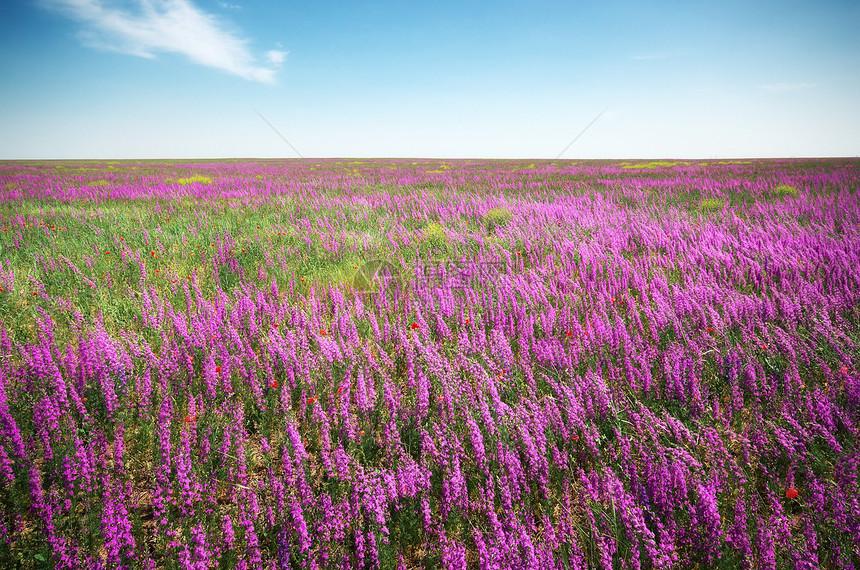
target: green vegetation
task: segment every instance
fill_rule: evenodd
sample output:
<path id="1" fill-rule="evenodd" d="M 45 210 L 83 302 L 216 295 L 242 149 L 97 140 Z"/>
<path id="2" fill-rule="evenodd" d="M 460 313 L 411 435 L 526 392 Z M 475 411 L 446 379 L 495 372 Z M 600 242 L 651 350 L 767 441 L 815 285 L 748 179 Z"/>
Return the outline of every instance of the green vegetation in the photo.
<path id="1" fill-rule="evenodd" d="M 638 171 L 605 161 L 394 162 L 365 160 L 124 165 L 103 175 L 123 183 L 87 184 L 77 166 L 0 165 L 0 406 L 0 568 L 40 568 L 88 568 L 533 568 L 539 566 L 612 570 L 638 562 L 644 568 L 846 568 L 855 561 L 856 480 L 860 299 L 850 273 L 860 251 L 855 170 L 814 161 L 695 166 L 656 160 Z M 811 199 L 755 206 L 773 195 L 773 180 L 788 181 Z"/>
<path id="2" fill-rule="evenodd" d="M 176 183 L 185 186 L 193 183 L 208 184 L 212 184 L 212 179 L 208 177 L 201 175 L 192 175 L 194 176 L 172 179 L 169 178 L 164 181 L 170 183 Z"/>
<path id="3" fill-rule="evenodd" d="M 513 213 L 507 208 L 494 208 L 487 211 L 484 217 L 487 225 L 487 229 L 490 233 L 494 232 L 496 228 L 505 226 L 513 217 Z"/>
<path id="4" fill-rule="evenodd" d="M 706 212 L 712 212 L 721 211 L 726 203 L 722 200 L 718 199 L 707 199 L 700 202 L 700 207 L 701 211 Z"/>
<path id="5" fill-rule="evenodd" d="M 770 191 L 770 195 L 777 199 L 781 199 L 787 197 L 796 198 L 798 195 L 798 189 L 792 186 L 783 184 L 778 186 L 774 188 Z"/>
<path id="6" fill-rule="evenodd" d="M 649 170 L 668 168 L 681 165 L 682 167 L 687 165 L 690 163 L 678 161 L 651 161 L 647 162 L 623 163 L 621 168 L 628 170 L 636 169 Z"/>

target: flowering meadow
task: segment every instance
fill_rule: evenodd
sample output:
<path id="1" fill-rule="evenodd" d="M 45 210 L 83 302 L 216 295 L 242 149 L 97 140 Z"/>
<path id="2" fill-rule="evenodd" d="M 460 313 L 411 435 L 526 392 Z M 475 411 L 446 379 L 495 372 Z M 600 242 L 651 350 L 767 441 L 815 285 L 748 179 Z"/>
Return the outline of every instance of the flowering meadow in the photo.
<path id="1" fill-rule="evenodd" d="M 860 160 L 690 162 L 322 160 L 281 161 L 0 163 L 0 568 L 428 568 L 615 569 L 722 568 L 860 569 Z"/>

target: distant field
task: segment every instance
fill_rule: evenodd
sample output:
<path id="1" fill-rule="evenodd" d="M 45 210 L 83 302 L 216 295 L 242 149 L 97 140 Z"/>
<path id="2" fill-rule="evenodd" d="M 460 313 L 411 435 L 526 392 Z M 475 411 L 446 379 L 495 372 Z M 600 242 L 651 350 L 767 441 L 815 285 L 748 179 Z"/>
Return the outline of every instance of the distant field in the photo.
<path id="1" fill-rule="evenodd" d="M 0 162 L 0 567 L 7 568 L 844 568 L 860 565 L 860 159 L 737 161 L 471 161 L 344 159 L 287 161 Z"/>

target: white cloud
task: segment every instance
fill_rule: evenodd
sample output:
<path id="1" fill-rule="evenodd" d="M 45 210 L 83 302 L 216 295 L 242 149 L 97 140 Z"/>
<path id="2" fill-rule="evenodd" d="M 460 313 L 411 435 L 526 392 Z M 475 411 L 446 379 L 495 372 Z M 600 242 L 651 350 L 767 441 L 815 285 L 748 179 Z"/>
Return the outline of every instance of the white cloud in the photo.
<path id="1" fill-rule="evenodd" d="M 287 52 L 279 50 L 271 50 L 266 52 L 266 57 L 270 63 L 274 66 L 279 66 L 286 60 Z"/>
<path id="2" fill-rule="evenodd" d="M 233 4 L 223 1 L 219 1 L 218 4 L 221 8 L 228 9 L 240 10 L 242 7 L 241 5 Z"/>
<path id="3" fill-rule="evenodd" d="M 158 52 L 183 54 L 195 63 L 222 70 L 245 79 L 273 84 L 276 67 L 283 62 L 283 56 L 273 56 L 274 50 L 265 54 L 270 65 L 260 65 L 247 47 L 248 41 L 238 37 L 213 16 L 201 10 L 188 0 L 138 0 L 120 5 L 102 0 L 44 0 L 43 4 L 49 8 L 59 10 L 82 24 L 81 39 L 89 46 L 153 59 Z"/>
<path id="4" fill-rule="evenodd" d="M 794 83 L 778 82 L 780 83 L 760 85 L 759 87 L 766 90 L 778 92 L 782 92 L 806 89 L 815 87 L 815 84 L 807 83 Z"/>

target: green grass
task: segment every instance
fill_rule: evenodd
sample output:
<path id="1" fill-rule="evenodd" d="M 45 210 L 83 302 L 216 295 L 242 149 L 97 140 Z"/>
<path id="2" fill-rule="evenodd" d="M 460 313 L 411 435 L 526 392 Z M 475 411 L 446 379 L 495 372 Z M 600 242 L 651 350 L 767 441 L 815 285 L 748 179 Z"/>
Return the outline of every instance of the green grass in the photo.
<path id="1" fill-rule="evenodd" d="M 726 203 L 722 200 L 718 199 L 706 199 L 701 202 L 699 206 L 702 212 L 708 212 L 708 213 L 721 211 Z"/>
<path id="2" fill-rule="evenodd" d="M 201 175 L 195 175 L 188 177 L 184 177 L 173 179 L 169 178 L 165 181 L 171 183 L 176 183 L 184 186 L 195 183 L 208 184 L 212 184 L 212 179 L 208 177 Z"/>
<path id="3" fill-rule="evenodd" d="M 794 187 L 789 185 L 783 184 L 771 189 L 770 194 L 773 198 L 778 199 L 787 198 L 785 197 L 796 198 L 798 195 L 798 189 Z"/>
<path id="4" fill-rule="evenodd" d="M 487 228 L 487 230 L 490 234 L 494 232 L 496 228 L 503 227 L 509 223 L 513 217 L 513 214 L 509 208 L 492 208 L 485 213 L 484 218 Z"/>
<path id="5" fill-rule="evenodd" d="M 653 170 L 665 168 L 669 168 L 680 165 L 685 166 L 690 164 L 686 162 L 674 161 L 651 161 L 647 162 L 626 163 L 621 168 L 628 170 L 634 170 L 638 169 L 647 170 Z"/>

